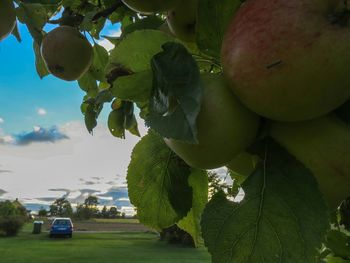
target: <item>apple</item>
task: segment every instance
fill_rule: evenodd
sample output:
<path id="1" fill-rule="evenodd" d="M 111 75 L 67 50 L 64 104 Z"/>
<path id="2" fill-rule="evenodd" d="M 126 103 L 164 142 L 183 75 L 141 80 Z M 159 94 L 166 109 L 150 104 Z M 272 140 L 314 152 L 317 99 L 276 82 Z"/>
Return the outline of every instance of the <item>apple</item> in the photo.
<path id="1" fill-rule="evenodd" d="M 169 10 L 175 6 L 179 3 L 179 0 L 123 0 L 121 1 L 131 9 L 137 12 L 145 14 L 151 14 L 156 12 L 167 11 Z"/>
<path id="2" fill-rule="evenodd" d="M 233 159 L 228 163 L 227 162 L 226 167 L 232 172 L 231 177 L 238 181 L 238 184 L 242 184 L 245 180 L 247 178 L 253 173 L 259 160 L 259 156 L 253 155 L 247 152 L 243 152 L 239 154 Z"/>
<path id="3" fill-rule="evenodd" d="M 185 42 L 195 42 L 195 34 L 196 20 L 197 0 L 185 0 L 187 1 L 182 0 L 182 2 L 173 9 L 168 12 L 167 17 L 167 22 L 169 26 L 170 31 L 181 40 Z"/>
<path id="4" fill-rule="evenodd" d="M 198 138 L 198 144 L 192 144 L 172 139 L 165 139 L 166 144 L 180 157 L 191 166 L 203 169 L 208 169 L 217 168 L 225 165 L 252 143 L 255 139 L 259 125 L 259 117 L 244 107 L 227 86 L 222 76 L 214 74 L 202 74 L 201 78 L 203 89 L 203 95 L 201 109 L 197 118 Z"/>
<path id="5" fill-rule="evenodd" d="M 350 27 L 342 25 L 344 21 L 342 14 L 346 9 L 345 5 L 336 7 L 335 3 L 343 4 L 347 1 L 311 0 L 295 0 L 291 1 L 283 0 L 248 0 L 241 7 L 232 20 L 224 37 L 221 54 L 224 73 L 229 81 L 234 92 L 246 106 L 255 112 L 270 119 L 281 121 L 298 121 L 311 119 L 325 115 L 345 102 L 350 96 L 350 75 L 347 68 L 350 63 L 350 50 L 348 44 L 350 40 Z"/>
<path id="6" fill-rule="evenodd" d="M 271 137 L 284 147 L 301 162 L 312 171 L 319 184 L 319 187 L 330 207 L 335 208 L 340 205 L 341 201 L 350 196 L 350 127 L 335 116 L 329 115 L 324 117 L 309 121 L 297 122 L 272 122 L 270 129 L 270 133 Z"/>
<path id="7" fill-rule="evenodd" d="M 0 3 L 0 41 L 6 38 L 13 30 L 16 24 L 16 16 L 15 7 L 12 0 L 1 0 Z"/>
<path id="8" fill-rule="evenodd" d="M 41 47 L 41 53 L 43 58 L 50 73 L 51 73 L 55 76 L 64 80 L 70 81 L 79 79 L 89 68 L 92 63 L 93 57 L 93 50 L 91 45 L 85 37 L 75 28 L 67 26 L 60 26 L 49 32 L 43 39 Z"/>

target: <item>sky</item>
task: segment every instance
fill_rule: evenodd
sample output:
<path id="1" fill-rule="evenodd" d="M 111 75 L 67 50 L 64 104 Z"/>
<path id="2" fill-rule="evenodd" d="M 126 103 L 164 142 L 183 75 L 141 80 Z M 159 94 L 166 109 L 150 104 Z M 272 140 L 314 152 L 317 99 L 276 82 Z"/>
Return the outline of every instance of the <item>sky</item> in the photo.
<path id="1" fill-rule="evenodd" d="M 50 200 L 65 193 L 67 189 L 73 192 L 82 189 L 92 192 L 97 191 L 102 194 L 125 183 L 126 171 L 132 149 L 139 139 L 131 135 L 125 140 L 115 139 L 109 132 L 106 126 L 106 119 L 109 107 L 103 113 L 93 136 L 88 133 L 84 126 L 80 107 L 84 94 L 79 88 L 76 82 L 68 82 L 49 76 L 41 80 L 35 70 L 34 56 L 32 48 L 32 39 L 24 25 L 19 25 L 22 40 L 20 44 L 12 35 L 0 43 L 0 198 L 18 198 L 25 202 L 32 202 L 36 200 Z M 117 36 L 119 31 L 118 25 L 108 25 L 102 34 Z M 114 46 L 106 40 L 98 42 L 110 50 Z M 146 128 L 141 124 L 140 130 L 142 134 L 146 134 Z"/>

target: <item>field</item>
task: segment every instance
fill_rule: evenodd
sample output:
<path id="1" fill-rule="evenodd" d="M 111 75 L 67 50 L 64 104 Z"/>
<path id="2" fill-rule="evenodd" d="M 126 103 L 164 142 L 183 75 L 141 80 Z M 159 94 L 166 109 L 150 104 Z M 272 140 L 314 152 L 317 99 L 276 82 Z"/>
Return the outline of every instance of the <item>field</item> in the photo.
<path id="1" fill-rule="evenodd" d="M 194 249 L 171 245 L 159 241 L 158 237 L 155 233 L 147 232 L 84 232 L 75 233 L 73 239 L 58 238 L 50 239 L 45 231 L 40 235 L 32 235 L 30 231 L 32 226 L 27 225 L 23 230 L 18 237 L 10 238 L 0 238 L 0 263 L 57 263 L 61 262 L 68 263 L 147 263 L 210 263 L 210 256 L 204 248 Z"/>

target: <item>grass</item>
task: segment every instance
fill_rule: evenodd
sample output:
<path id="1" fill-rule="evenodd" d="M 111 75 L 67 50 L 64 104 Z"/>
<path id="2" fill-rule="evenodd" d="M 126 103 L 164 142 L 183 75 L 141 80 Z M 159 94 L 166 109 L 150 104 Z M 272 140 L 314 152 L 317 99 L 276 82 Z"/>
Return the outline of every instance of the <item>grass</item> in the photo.
<path id="1" fill-rule="evenodd" d="M 210 263 L 210 257 L 208 253 L 204 248 L 194 249 L 171 245 L 158 241 L 158 237 L 154 234 L 150 233 L 83 233 L 75 234 L 72 239 L 57 238 L 53 239 L 49 239 L 47 233 L 39 235 L 33 235 L 29 232 L 22 232 L 18 237 L 10 238 L 0 238 L 0 263 L 42 263 L 46 262 L 55 263 L 61 262 L 68 263 L 158 263 Z"/>

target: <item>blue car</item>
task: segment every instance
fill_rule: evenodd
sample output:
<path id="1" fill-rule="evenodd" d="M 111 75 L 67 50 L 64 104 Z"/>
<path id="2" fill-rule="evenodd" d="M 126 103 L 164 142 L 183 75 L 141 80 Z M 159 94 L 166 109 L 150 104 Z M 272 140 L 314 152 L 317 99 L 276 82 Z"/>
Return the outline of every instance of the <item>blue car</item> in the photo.
<path id="1" fill-rule="evenodd" d="M 59 236 L 68 236 L 71 238 L 73 234 L 73 224 L 71 219 L 69 218 L 55 218 L 51 225 L 49 237 Z"/>

